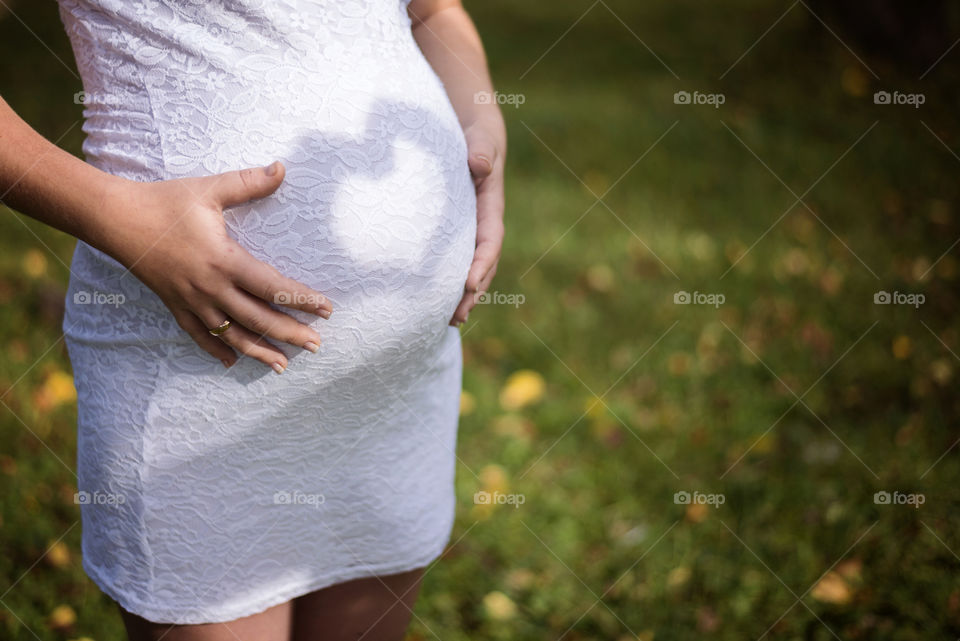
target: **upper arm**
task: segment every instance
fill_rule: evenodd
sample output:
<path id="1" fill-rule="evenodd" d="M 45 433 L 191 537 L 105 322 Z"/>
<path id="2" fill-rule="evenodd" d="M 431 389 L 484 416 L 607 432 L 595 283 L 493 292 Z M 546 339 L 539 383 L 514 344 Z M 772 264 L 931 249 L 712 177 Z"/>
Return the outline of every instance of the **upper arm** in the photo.
<path id="1" fill-rule="evenodd" d="M 431 16 L 441 11 L 451 8 L 463 6 L 461 0 L 411 0 L 407 8 L 414 27 L 425 21 Z"/>

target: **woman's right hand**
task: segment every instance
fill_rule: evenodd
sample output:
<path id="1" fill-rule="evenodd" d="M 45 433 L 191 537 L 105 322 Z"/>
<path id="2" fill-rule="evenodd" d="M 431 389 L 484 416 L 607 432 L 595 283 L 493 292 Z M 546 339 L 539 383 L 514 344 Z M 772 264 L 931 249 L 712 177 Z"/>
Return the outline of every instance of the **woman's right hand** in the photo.
<path id="1" fill-rule="evenodd" d="M 283 352 L 265 339 L 288 343 L 315 352 L 319 348 L 320 336 L 314 329 L 267 305 L 271 302 L 329 318 L 333 308 L 326 296 L 284 275 L 268 264 L 258 260 L 227 235 L 222 209 L 271 195 L 284 180 L 284 167 L 278 162 L 264 168 L 247 169 L 201 178 L 187 178 L 148 183 L 121 181 L 105 198 L 103 205 L 117 214 L 107 217 L 110 227 L 99 231 L 91 243 L 120 262 L 160 297 L 180 325 L 203 349 L 229 367 L 237 360 L 236 351 L 257 359 L 281 373 L 289 364 Z M 228 317 L 232 324 L 218 338 L 207 331 L 217 327 Z"/>

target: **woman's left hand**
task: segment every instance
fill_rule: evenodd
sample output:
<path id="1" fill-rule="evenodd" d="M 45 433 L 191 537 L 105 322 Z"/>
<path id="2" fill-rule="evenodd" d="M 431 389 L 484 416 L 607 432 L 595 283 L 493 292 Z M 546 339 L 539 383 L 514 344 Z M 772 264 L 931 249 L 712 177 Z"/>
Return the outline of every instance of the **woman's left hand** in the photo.
<path id="1" fill-rule="evenodd" d="M 466 127 L 464 131 L 468 150 L 468 163 L 475 184 L 477 199 L 477 233 L 475 254 L 466 281 L 464 294 L 449 324 L 456 327 L 466 321 L 480 294 L 486 292 L 496 273 L 504 236 L 504 178 L 505 144 L 494 132 L 497 128 L 476 123 Z"/>

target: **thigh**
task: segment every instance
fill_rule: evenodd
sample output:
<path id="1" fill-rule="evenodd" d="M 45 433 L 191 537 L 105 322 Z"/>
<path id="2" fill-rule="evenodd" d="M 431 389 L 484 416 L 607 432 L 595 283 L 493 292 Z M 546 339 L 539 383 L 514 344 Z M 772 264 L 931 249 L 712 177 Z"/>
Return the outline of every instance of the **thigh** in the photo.
<path id="1" fill-rule="evenodd" d="M 286 602 L 254 615 L 222 623 L 187 625 L 164 624 L 151 622 L 120 608 L 130 641 L 210 641 L 289 641 L 291 628 L 292 602 Z"/>
<path id="2" fill-rule="evenodd" d="M 349 581 L 310 593 L 294 600 L 293 619 L 293 641 L 357 641 L 401 641 L 411 620 L 413 607 L 418 595 L 424 570 L 422 568 L 404 573 Z"/>

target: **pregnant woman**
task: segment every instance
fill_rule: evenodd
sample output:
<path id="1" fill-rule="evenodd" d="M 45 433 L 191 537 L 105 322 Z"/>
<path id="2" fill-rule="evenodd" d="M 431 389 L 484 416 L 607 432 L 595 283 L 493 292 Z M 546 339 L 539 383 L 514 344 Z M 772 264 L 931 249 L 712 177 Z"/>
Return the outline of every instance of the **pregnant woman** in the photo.
<path id="1" fill-rule="evenodd" d="M 401 640 L 425 569 L 449 543 L 454 513 L 455 449 L 462 362 L 458 327 L 495 274 L 502 238 L 505 128 L 491 88 L 481 41 L 459 0 L 59 0 L 83 82 L 85 164 L 42 138 L 0 100 L 0 191 L 5 203 L 77 237 L 63 326 L 78 390 L 78 501 L 81 505 L 83 566 L 92 579 L 119 604 L 130 639 L 203 640 Z"/>

